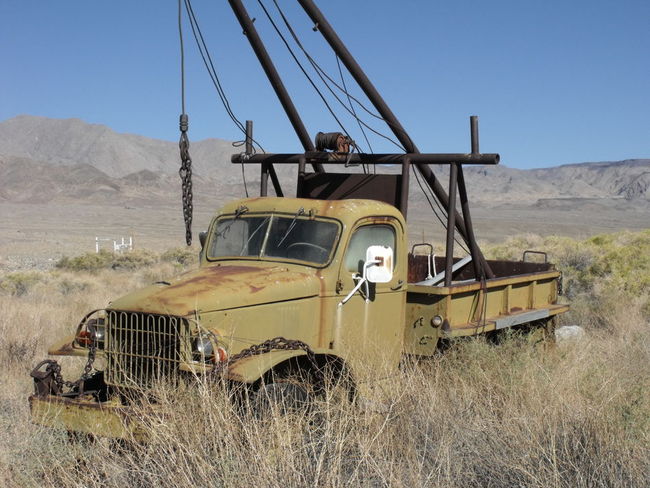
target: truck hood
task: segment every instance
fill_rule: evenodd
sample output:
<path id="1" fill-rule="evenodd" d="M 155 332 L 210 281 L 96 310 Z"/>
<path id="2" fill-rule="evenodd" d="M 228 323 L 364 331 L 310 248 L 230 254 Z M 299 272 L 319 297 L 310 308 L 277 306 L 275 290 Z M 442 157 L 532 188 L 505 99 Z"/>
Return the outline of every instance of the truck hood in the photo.
<path id="1" fill-rule="evenodd" d="M 314 275 L 304 272 L 291 271 L 285 265 L 268 268 L 242 265 L 213 265 L 183 274 L 167 282 L 160 282 L 129 294 L 111 303 L 108 308 L 113 309 L 183 316 L 199 312 L 208 312 L 316 296 L 320 290 L 320 279 Z"/>

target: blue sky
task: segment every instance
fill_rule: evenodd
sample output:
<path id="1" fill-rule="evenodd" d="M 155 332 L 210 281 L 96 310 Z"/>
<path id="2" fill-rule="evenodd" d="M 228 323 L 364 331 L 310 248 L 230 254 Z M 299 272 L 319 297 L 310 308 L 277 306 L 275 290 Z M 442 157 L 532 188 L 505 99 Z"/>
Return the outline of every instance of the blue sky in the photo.
<path id="1" fill-rule="evenodd" d="M 468 150 L 468 115 L 480 116 L 481 150 L 500 153 L 504 165 L 521 168 L 540 167 L 575 162 L 650 157 L 650 2 L 643 0 L 450 1 L 322 0 L 317 3 L 423 152 L 463 152 Z M 117 131 L 176 141 L 180 108 L 179 55 L 176 1 L 69 1 L 1 0 L 0 5 L 0 121 L 23 113 L 58 118 L 78 117 L 88 122 L 105 124 Z M 256 137 L 268 152 L 299 152 L 299 144 L 226 1 L 193 0 L 193 4 L 234 111 L 241 120 L 254 119 Z M 191 141 L 211 137 L 233 140 L 241 138 L 219 103 L 186 26 L 187 107 Z M 311 134 L 339 129 L 295 66 L 254 0 L 245 2 Z M 339 78 L 334 57 L 296 2 L 279 1 L 309 51 L 334 78 Z M 355 123 L 344 116 L 344 124 L 358 142 L 365 142 Z M 375 152 L 394 151 L 390 145 L 375 137 L 371 141 Z M 366 121 L 387 134 L 388 129 L 366 117 Z M 263 0 L 273 13 L 272 0 Z"/>

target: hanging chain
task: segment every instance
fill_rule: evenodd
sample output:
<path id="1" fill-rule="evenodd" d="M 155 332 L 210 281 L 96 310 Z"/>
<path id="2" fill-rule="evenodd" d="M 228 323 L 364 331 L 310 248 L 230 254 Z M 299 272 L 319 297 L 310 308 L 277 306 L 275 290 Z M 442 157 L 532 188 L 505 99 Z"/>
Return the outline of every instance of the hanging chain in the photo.
<path id="1" fill-rule="evenodd" d="M 180 131 L 181 133 L 179 143 L 181 165 L 179 172 L 182 184 L 182 194 L 183 212 L 186 234 L 186 242 L 189 247 L 192 242 L 192 234 L 191 230 L 193 210 L 193 205 L 192 201 L 193 197 L 192 188 L 192 161 L 189 152 L 189 141 L 187 133 L 189 123 L 187 114 L 183 113 L 180 117 Z"/>
<path id="2" fill-rule="evenodd" d="M 75 391 L 80 392 L 83 388 L 82 383 L 91 378 L 94 364 L 96 357 L 97 343 L 94 338 L 88 343 L 88 353 L 87 360 L 82 373 L 77 381 L 64 381 L 61 372 L 61 367 L 57 361 L 49 359 L 43 360 L 34 368 L 30 374 L 35 380 L 37 394 L 42 393 L 40 386 L 45 388 L 51 394 L 63 394 L 64 387 L 68 387 L 71 392 Z M 79 332 L 87 322 L 88 318 L 100 310 L 93 310 L 84 316 L 78 327 Z M 47 364 L 45 371 L 41 371 L 41 368 Z M 55 388 L 52 388 L 50 381 L 54 383 Z"/>
<path id="3" fill-rule="evenodd" d="M 94 340 L 90 343 L 87 362 L 85 366 L 82 374 L 79 381 L 84 381 L 90 378 L 93 367 L 94 362 L 96 357 L 96 343 Z"/>
<path id="4" fill-rule="evenodd" d="M 56 386 L 56 390 L 48 392 L 61 395 L 65 386 L 71 391 L 75 390 L 79 391 L 82 383 L 90 378 L 96 356 L 96 346 L 95 341 L 92 341 L 89 347 L 88 358 L 82 374 L 79 379 L 73 382 L 64 380 L 61 371 L 61 367 L 56 360 L 47 359 L 40 362 L 33 370 L 31 374 L 37 381 L 43 381 L 47 382 L 47 378 L 51 377 Z M 39 371 L 43 365 L 47 365 L 44 374 Z"/>
<path id="5" fill-rule="evenodd" d="M 237 354 L 230 357 L 227 360 L 217 364 L 212 371 L 213 376 L 225 373 L 231 364 L 239 360 L 253 356 L 264 354 L 277 350 L 303 350 L 306 354 L 309 362 L 314 371 L 321 380 L 322 373 L 316 361 L 315 354 L 308 344 L 299 340 L 290 340 L 283 337 L 277 337 L 255 345 L 243 350 Z"/>

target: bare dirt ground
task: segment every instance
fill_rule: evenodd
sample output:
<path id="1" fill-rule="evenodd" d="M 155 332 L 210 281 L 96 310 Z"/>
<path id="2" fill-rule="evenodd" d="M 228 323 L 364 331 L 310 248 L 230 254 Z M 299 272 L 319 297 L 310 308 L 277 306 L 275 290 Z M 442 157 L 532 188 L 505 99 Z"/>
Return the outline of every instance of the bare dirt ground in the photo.
<path id="1" fill-rule="evenodd" d="M 180 203 L 176 205 L 164 204 L 137 207 L 123 206 L 102 206 L 77 203 L 65 204 L 36 204 L 0 203 L 0 234 L 2 238 L 0 245 L 0 267 L 6 269 L 26 269 L 37 268 L 44 269 L 52 266 L 60 257 L 95 251 L 95 237 L 116 239 L 133 236 L 135 246 L 158 251 L 184 245 L 184 231 Z M 194 229 L 205 229 L 213 212 L 201 208 L 195 210 Z"/>
<path id="2" fill-rule="evenodd" d="M 137 206 L 101 205 L 78 203 L 0 203 L 0 269 L 6 270 L 39 268 L 48 269 L 63 255 L 74 255 L 95 250 L 95 237 L 116 239 L 133 235 L 135 246 L 158 251 L 185 245 L 180 202 L 164 201 Z M 553 234 L 579 238 L 627 229 L 638 230 L 650 227 L 650 202 L 644 201 L 634 203 L 623 200 L 595 199 L 541 200 L 534 205 L 516 204 L 483 205 L 475 204 L 472 209 L 477 238 L 484 241 L 500 242 L 513 235 L 531 233 L 544 236 Z M 436 243 L 444 243 L 445 231 L 426 208 L 411 205 L 409 237 L 412 242 L 424 240 Z M 217 201 L 199 202 L 195 206 L 193 223 L 195 246 L 198 246 L 198 230 L 205 230 L 218 205 Z"/>

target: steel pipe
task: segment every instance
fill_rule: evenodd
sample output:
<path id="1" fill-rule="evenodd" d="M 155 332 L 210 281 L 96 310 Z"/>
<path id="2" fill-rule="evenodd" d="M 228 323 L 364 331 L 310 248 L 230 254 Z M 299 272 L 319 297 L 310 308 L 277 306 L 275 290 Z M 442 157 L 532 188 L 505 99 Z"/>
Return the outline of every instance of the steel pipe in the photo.
<path id="1" fill-rule="evenodd" d="M 263 163 L 282 164 L 298 164 L 303 157 L 307 162 L 329 164 L 381 164 L 388 165 L 405 163 L 407 159 L 412 164 L 446 164 L 495 165 L 499 163 L 499 154 L 444 153 L 373 154 L 360 153 L 350 154 L 344 154 L 328 152 L 307 152 L 303 153 L 285 153 L 257 154 L 247 157 L 241 154 L 236 154 L 231 157 L 231 162 L 235 164 L 259 164 Z"/>
<path id="2" fill-rule="evenodd" d="M 444 281 L 446 288 L 452 285 L 453 262 L 454 238 L 455 225 L 457 178 L 459 164 L 453 164 L 450 166 L 449 187 L 449 197 L 448 218 L 446 238 L 445 275 Z"/>
<path id="3" fill-rule="evenodd" d="M 410 172 L 411 162 L 410 158 L 407 156 L 402 159 L 402 174 L 400 194 L 400 210 L 406 220 L 407 215 L 408 205 L 409 188 Z"/>
<path id="4" fill-rule="evenodd" d="M 258 34 L 254 25 L 241 1 L 242 0 L 229 0 L 230 5 L 253 49 L 273 88 L 305 151 L 313 151 L 314 147 L 310 137 L 276 69 Z M 315 165 L 314 170 L 318 172 L 324 171 L 321 165 Z"/>
<path id="5" fill-rule="evenodd" d="M 419 153 L 419 151 L 399 121 L 341 40 L 322 13 L 312 0 L 297 0 L 310 18 L 342 62 L 397 138 L 408 153 Z M 449 197 L 431 169 L 426 165 L 428 164 L 414 161 L 416 167 L 435 195 L 445 208 L 449 208 Z M 459 232 L 465 241 L 469 244 L 467 229 L 462 216 L 457 212 L 454 219 Z"/>
<path id="6" fill-rule="evenodd" d="M 478 117 L 473 114 L 470 118 L 470 127 L 471 149 L 471 154 L 480 154 L 479 145 Z"/>

